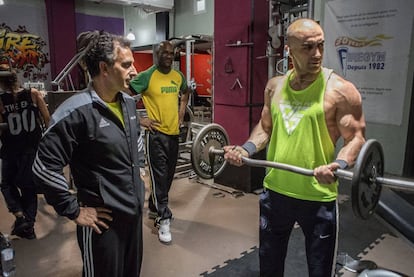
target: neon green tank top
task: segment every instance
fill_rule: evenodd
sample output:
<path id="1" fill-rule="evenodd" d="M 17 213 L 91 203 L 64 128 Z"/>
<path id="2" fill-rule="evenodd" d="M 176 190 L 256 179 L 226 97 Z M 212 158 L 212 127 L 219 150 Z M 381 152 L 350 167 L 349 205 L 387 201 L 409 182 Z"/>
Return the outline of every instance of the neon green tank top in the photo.
<path id="1" fill-rule="evenodd" d="M 326 124 L 324 110 L 324 98 L 327 80 L 328 80 L 332 71 L 324 68 L 314 82 L 304 90 L 298 91 L 293 90 L 289 84 L 292 74 L 289 72 L 282 88 L 279 103 L 275 103 L 275 97 L 272 101 L 271 106 L 271 112 L 273 123 L 273 131 L 271 136 L 267 153 L 267 160 L 277 162 L 294 165 L 309 169 L 332 162 L 335 154 L 335 146 L 330 137 L 328 131 Z M 264 181 L 264 185 L 266 188 L 287 196 L 304 200 L 328 202 L 336 199 L 338 182 L 328 185 L 319 184 L 315 178 L 277 169 L 268 169 Z"/>

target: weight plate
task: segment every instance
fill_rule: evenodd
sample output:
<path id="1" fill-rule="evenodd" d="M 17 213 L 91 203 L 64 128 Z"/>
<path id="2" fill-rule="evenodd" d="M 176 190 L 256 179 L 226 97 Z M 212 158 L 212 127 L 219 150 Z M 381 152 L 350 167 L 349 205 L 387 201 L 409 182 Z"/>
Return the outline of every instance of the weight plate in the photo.
<path id="1" fill-rule="evenodd" d="M 363 219 L 369 218 L 374 212 L 379 201 L 381 192 L 382 185 L 376 182 L 376 177 L 382 177 L 384 173 L 384 158 L 382 146 L 379 142 L 373 139 L 370 139 L 363 145 L 354 167 L 354 171 L 351 183 L 352 189 L 352 206 L 355 215 Z"/>
<path id="2" fill-rule="evenodd" d="M 209 152 L 210 147 L 214 147 L 216 149 L 221 149 L 225 146 L 229 144 L 228 136 L 224 128 L 217 124 L 213 123 L 205 126 L 201 128 L 199 132 L 197 133 L 192 145 L 191 158 L 193 169 L 198 176 L 205 179 L 210 179 L 217 176 L 222 173 L 225 167 L 226 163 L 223 155 L 217 154 L 211 157 L 212 158 L 211 162 Z"/>

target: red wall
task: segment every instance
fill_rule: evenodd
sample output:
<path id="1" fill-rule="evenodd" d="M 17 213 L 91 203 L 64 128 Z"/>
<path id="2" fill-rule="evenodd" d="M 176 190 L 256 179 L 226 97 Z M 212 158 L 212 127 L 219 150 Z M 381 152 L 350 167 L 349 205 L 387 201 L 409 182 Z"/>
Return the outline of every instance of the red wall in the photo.
<path id="1" fill-rule="evenodd" d="M 199 54 L 197 53 L 192 56 L 192 76 L 197 84 L 196 92 L 200 95 L 211 96 L 211 85 L 213 76 L 212 75 L 212 56 L 209 54 Z M 185 56 L 181 56 L 181 64 L 180 69 L 186 77 L 186 60 Z"/>
<path id="2" fill-rule="evenodd" d="M 50 54 L 52 79 L 54 79 L 72 58 L 76 52 L 76 40 L 75 9 L 75 5 L 74 0 L 62 0 L 58 1 L 54 0 L 45 0 L 47 16 L 48 30 Z"/>
<path id="3" fill-rule="evenodd" d="M 133 53 L 134 57 L 134 65 L 138 73 L 147 69 L 153 64 L 153 57 L 152 53 L 143 53 L 135 52 Z"/>
<path id="4" fill-rule="evenodd" d="M 210 90 L 211 92 L 212 73 L 211 75 L 212 70 L 211 55 L 207 54 L 194 54 L 192 58 L 193 58 L 193 63 L 192 74 L 195 80 L 198 85 L 196 89 L 198 94 L 201 95 L 211 96 Z M 134 52 L 134 65 L 138 72 L 143 71 L 150 67 L 153 63 L 153 57 L 152 53 L 144 53 Z M 185 76 L 186 74 L 186 63 L 185 56 L 181 56 L 181 62 L 180 69 Z"/>
<path id="5" fill-rule="evenodd" d="M 214 39 L 214 122 L 223 126 L 229 136 L 230 144 L 242 145 L 248 138 L 250 133 L 259 120 L 263 102 L 263 93 L 267 78 L 267 59 L 257 59 L 256 57 L 265 56 L 267 44 L 268 16 L 269 1 L 259 0 L 215 0 Z M 245 191 L 250 192 L 262 186 L 262 182 L 264 175 L 264 168 L 227 166 L 222 174 L 215 179 L 216 182 Z M 256 157 L 264 159 L 264 151 L 259 152 Z"/>
<path id="6" fill-rule="evenodd" d="M 265 55 L 267 43 L 268 15 L 268 1 L 254 0 L 233 0 L 221 1 L 215 1 L 214 55 L 214 121 L 223 126 L 228 133 L 232 143 L 241 144 L 248 138 L 250 132 L 260 116 L 261 109 L 253 108 L 262 106 L 264 88 L 267 81 L 267 59 L 256 59 L 256 57 Z M 235 118 L 241 124 L 235 124 L 230 118 Z"/>

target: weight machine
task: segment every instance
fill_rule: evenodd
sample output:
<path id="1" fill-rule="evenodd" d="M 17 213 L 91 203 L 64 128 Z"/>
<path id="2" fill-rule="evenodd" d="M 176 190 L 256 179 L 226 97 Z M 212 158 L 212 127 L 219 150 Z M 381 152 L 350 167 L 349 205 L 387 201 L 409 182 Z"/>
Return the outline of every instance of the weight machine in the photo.
<path id="1" fill-rule="evenodd" d="M 286 32 L 288 25 L 296 19 L 305 17 L 312 18 L 314 17 L 314 0 L 269 0 L 269 24 L 268 35 L 269 37 L 266 56 L 268 57 L 268 77 L 269 79 L 277 75 L 283 75 L 289 68 L 289 53 L 285 50 L 286 40 Z"/>

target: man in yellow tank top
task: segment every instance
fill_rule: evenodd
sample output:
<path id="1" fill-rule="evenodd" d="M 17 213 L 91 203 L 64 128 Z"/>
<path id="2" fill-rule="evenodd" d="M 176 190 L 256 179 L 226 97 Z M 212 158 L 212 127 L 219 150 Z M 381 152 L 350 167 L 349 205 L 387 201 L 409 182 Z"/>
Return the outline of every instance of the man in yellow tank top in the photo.
<path id="1" fill-rule="evenodd" d="M 327 69 L 322 67 L 322 59 L 324 47 L 324 33 L 320 26 L 312 19 L 298 19 L 288 27 L 286 48 L 294 66 L 286 75 L 275 77 L 269 80 L 264 91 L 264 104 L 260 121 L 253 130 L 247 142 L 241 146 L 225 146 L 225 157 L 230 163 L 240 166 L 242 156 L 248 157 L 267 147 L 267 160 L 314 169 L 314 178 L 276 169 L 268 169 L 264 181 L 264 191 L 260 198 L 260 276 L 284 276 L 284 266 L 290 234 L 295 222 L 299 223 L 305 236 L 309 276 L 330 277 L 334 275 L 338 228 L 337 193 L 337 181 L 333 171 L 339 168 L 343 169 L 353 165 L 365 140 L 365 123 L 360 94 L 353 84 Z M 335 145 L 342 136 L 344 143 L 335 158 Z"/>

